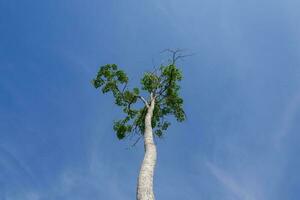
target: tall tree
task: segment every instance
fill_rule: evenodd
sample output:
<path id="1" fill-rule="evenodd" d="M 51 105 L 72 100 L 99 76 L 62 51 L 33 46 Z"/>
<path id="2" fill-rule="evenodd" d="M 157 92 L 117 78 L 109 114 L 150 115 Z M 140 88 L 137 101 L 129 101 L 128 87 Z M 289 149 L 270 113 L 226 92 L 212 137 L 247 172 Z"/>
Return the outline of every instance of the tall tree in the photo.
<path id="1" fill-rule="evenodd" d="M 155 168 L 157 156 L 156 145 L 154 141 L 156 135 L 159 139 L 164 135 L 171 123 L 165 118 L 171 115 L 175 116 L 176 120 L 180 122 L 185 121 L 185 114 L 183 108 L 183 100 L 179 95 L 180 88 L 179 83 L 182 78 L 182 73 L 176 65 L 176 61 L 184 56 L 180 54 L 180 50 L 166 50 L 172 53 L 172 57 L 169 63 L 158 68 L 151 72 L 146 72 L 141 79 L 141 87 L 128 88 L 128 83 L 129 79 L 124 71 L 120 70 L 116 64 L 108 64 L 100 67 L 96 77 L 92 82 L 96 89 L 101 89 L 102 93 L 112 92 L 116 105 L 121 107 L 125 115 L 123 119 L 114 122 L 113 128 L 119 140 L 126 138 L 129 134 L 136 133 L 144 139 L 144 144 L 145 152 L 143 162 L 142 162 L 138 178 L 136 197 L 137 200 L 154 200 L 153 183 L 154 168 Z"/>

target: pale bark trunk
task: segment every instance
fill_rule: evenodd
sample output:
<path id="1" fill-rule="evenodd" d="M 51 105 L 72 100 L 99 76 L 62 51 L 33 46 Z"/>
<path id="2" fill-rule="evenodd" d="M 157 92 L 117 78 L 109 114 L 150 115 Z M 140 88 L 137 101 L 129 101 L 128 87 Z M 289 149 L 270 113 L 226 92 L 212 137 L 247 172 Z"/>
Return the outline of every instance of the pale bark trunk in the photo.
<path id="1" fill-rule="evenodd" d="M 153 114 L 153 112 L 155 104 L 155 100 L 153 97 L 149 106 L 147 112 L 145 119 L 145 123 L 144 142 L 145 152 L 143 161 L 141 167 L 138 179 L 137 190 L 137 200 L 155 200 L 153 189 L 153 178 L 157 155 L 156 148 L 153 138 L 153 134 L 151 122 Z"/>

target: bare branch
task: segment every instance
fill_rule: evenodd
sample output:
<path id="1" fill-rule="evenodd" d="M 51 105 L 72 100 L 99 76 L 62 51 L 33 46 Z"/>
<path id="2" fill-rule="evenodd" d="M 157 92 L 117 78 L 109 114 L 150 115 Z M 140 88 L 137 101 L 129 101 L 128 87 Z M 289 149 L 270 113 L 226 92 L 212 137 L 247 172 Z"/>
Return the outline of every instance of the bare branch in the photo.
<path id="1" fill-rule="evenodd" d="M 186 57 L 196 55 L 194 54 L 183 54 L 181 53 L 185 50 L 181 49 L 166 49 L 164 50 L 160 53 L 164 53 L 167 52 L 172 54 L 172 59 L 168 61 L 172 64 L 173 65 L 180 59 L 182 59 Z"/>
<path id="2" fill-rule="evenodd" d="M 149 107 L 149 105 L 145 98 L 141 96 L 136 96 L 143 101 L 147 108 Z"/>
<path id="3" fill-rule="evenodd" d="M 151 92 L 150 95 L 150 99 L 151 103 L 153 99 L 154 100 L 156 97 L 155 92 Z"/>
<path id="4" fill-rule="evenodd" d="M 122 92 L 123 94 L 126 88 L 127 88 L 128 82 L 126 82 L 122 90 Z"/>
<path id="5" fill-rule="evenodd" d="M 131 147 L 127 147 L 126 150 L 130 150 L 131 148 L 135 147 L 138 142 L 139 142 L 142 136 L 139 136 L 134 143 L 129 146 Z M 130 141 L 132 139 L 131 137 Z"/>
<path id="6" fill-rule="evenodd" d="M 130 146 L 133 147 L 138 143 L 141 138 L 141 137 L 142 136 L 138 137 L 136 141 Z"/>

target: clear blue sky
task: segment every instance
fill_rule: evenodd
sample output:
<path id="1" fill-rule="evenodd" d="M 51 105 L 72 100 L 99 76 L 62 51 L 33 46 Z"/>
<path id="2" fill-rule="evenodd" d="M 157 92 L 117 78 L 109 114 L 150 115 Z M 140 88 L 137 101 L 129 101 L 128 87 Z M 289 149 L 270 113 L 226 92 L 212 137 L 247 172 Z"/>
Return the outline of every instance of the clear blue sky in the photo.
<path id="1" fill-rule="evenodd" d="M 33 1 L 0 0 L 0 200 L 7 200 L 130 200 L 135 199 L 136 180 L 143 153 L 142 143 L 131 149 L 127 149 L 134 141 L 118 141 L 112 130 L 112 121 L 120 116 L 118 108 L 113 105 L 111 96 L 103 96 L 89 84 L 101 64 L 116 63 L 126 71 L 135 83 L 143 71 L 152 69 L 153 64 L 160 64 L 164 57 L 158 53 L 165 48 L 184 48 L 195 55 L 179 63 L 183 70 L 185 78 L 182 83 L 182 93 L 188 120 L 181 124 L 173 123 L 163 140 L 158 141 L 158 163 L 155 176 L 155 190 L 157 200 L 300 200 L 300 186 L 300 135 L 300 0 L 253 0 L 249 1 L 231 0 L 153 0 L 149 1 L 133 0 L 97 0 L 67 0 Z"/>

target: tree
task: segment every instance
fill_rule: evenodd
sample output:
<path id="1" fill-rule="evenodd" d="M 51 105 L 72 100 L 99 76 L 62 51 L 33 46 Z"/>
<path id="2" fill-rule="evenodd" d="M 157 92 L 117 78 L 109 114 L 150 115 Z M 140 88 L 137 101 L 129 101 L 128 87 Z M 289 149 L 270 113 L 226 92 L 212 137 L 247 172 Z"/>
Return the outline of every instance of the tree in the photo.
<path id="1" fill-rule="evenodd" d="M 125 115 L 123 119 L 114 122 L 113 128 L 117 135 L 118 139 L 122 140 L 132 133 L 136 133 L 144 139 L 144 143 L 145 153 L 138 177 L 137 190 L 136 196 L 137 200 L 154 200 L 153 183 L 153 178 L 157 155 L 156 146 L 154 139 L 156 135 L 159 139 L 164 135 L 171 123 L 165 118 L 171 115 L 175 116 L 176 120 L 180 122 L 185 121 L 185 114 L 183 108 L 183 100 L 179 95 L 180 88 L 179 83 L 182 79 L 182 73 L 176 65 L 176 61 L 184 56 L 180 54 L 180 50 L 168 50 L 165 50 L 172 53 L 172 58 L 167 65 L 163 65 L 151 72 L 146 72 L 141 79 L 141 88 L 136 87 L 130 90 L 128 84 L 129 79 L 124 71 L 120 70 L 116 64 L 108 64 L 100 67 L 96 77 L 92 82 L 96 89 L 101 89 L 102 93 L 112 92 L 116 106 L 121 107 Z M 148 95 L 145 98 L 141 93 Z"/>

